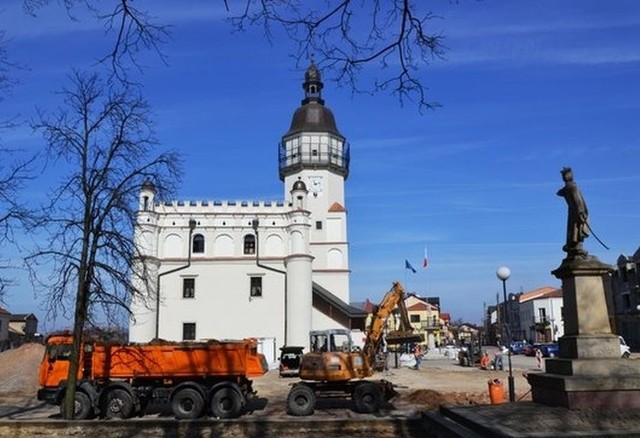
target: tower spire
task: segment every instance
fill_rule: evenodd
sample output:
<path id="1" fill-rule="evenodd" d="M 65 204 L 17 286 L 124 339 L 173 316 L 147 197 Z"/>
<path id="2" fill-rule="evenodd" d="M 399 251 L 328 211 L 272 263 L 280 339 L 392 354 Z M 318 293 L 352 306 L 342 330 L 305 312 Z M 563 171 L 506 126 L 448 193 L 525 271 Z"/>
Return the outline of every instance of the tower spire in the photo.
<path id="1" fill-rule="evenodd" d="M 320 71 L 312 60 L 310 65 L 305 73 L 305 81 L 303 84 L 303 88 L 305 91 L 305 98 L 301 101 L 302 105 L 312 102 L 316 102 L 324 106 L 324 101 L 321 97 L 321 91 L 323 87 L 323 84 L 321 80 Z"/>

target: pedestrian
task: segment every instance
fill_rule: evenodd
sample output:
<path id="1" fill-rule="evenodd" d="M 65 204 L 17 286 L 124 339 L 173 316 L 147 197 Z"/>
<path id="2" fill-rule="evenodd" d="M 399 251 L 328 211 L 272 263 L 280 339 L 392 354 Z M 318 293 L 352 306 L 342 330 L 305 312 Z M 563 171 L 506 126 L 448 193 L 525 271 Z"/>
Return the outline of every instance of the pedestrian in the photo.
<path id="1" fill-rule="evenodd" d="M 421 362 L 422 356 L 422 350 L 420 344 L 416 344 L 413 351 L 415 360 L 414 370 L 418 370 Z"/>
<path id="2" fill-rule="evenodd" d="M 480 368 L 483 370 L 488 370 L 490 366 L 490 361 L 488 353 L 485 351 L 482 356 L 480 362 Z"/>
<path id="3" fill-rule="evenodd" d="M 495 354 L 494 361 L 494 366 L 495 370 L 503 370 L 503 347 L 499 347 Z"/>

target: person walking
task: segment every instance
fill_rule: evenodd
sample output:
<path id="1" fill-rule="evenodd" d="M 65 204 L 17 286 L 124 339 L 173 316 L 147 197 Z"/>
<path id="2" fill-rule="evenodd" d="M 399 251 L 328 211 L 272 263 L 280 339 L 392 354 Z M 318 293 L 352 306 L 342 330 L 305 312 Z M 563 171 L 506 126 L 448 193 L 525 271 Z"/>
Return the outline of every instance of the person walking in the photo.
<path id="1" fill-rule="evenodd" d="M 413 369 L 418 370 L 422 359 L 422 349 L 420 344 L 416 344 L 413 351 L 415 360 L 415 364 Z"/>

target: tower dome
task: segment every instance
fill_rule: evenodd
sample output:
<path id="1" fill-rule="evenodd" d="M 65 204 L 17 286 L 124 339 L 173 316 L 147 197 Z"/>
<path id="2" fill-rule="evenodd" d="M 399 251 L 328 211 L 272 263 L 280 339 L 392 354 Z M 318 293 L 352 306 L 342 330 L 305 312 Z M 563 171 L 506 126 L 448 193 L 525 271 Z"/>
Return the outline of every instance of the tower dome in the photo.
<path id="1" fill-rule="evenodd" d="M 291 135 L 302 131 L 309 132 L 329 132 L 339 136 L 341 135 L 337 128 L 334 116 L 331 110 L 324 105 L 324 101 L 321 96 L 321 92 L 323 88 L 320 72 L 312 62 L 305 74 L 305 81 L 302 86 L 305 91 L 305 97 L 301 102 L 301 106 L 296 110 L 293 116 L 290 128 L 285 136 Z"/>
<path id="2" fill-rule="evenodd" d="M 301 106 L 297 108 L 293 115 L 291 124 L 280 145 L 279 156 L 280 179 L 284 180 L 285 176 L 294 174 L 305 168 L 326 168 L 345 177 L 348 175 L 349 157 L 349 147 L 344 137 L 338 130 L 334 116 L 331 110 L 325 106 L 321 94 L 324 87 L 318 67 L 312 62 L 305 73 L 303 87 L 305 95 L 301 102 Z"/>

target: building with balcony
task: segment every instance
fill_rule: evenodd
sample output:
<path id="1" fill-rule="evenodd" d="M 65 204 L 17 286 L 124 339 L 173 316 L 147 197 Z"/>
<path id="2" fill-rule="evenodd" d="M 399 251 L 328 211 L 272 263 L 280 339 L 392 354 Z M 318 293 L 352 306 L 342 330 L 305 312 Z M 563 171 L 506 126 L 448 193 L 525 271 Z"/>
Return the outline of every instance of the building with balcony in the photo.
<path id="1" fill-rule="evenodd" d="M 527 292 L 523 293 L 518 296 L 520 326 L 519 328 L 521 336 L 512 337 L 515 340 L 524 340 L 535 343 L 541 343 L 556 342 L 560 337 L 564 335 L 564 325 L 562 316 L 563 302 L 563 296 L 562 289 L 556 288 L 550 286 L 546 286 Z"/>

